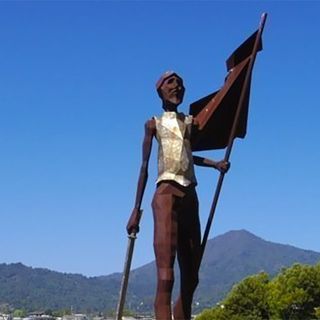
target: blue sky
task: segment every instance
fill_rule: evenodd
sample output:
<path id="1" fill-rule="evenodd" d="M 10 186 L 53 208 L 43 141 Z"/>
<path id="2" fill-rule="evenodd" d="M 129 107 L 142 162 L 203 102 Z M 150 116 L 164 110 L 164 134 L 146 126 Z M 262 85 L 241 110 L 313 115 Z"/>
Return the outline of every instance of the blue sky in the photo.
<path id="1" fill-rule="evenodd" d="M 122 271 L 127 240 L 125 226 L 133 205 L 140 163 L 144 121 L 161 112 L 161 104 L 153 87 L 160 74 L 169 69 L 175 70 L 185 79 L 186 95 L 181 111 L 187 112 L 190 103 L 220 87 L 225 75 L 225 60 L 234 49 L 257 28 L 262 11 L 269 14 L 264 33 L 264 51 L 258 55 L 254 71 L 247 138 L 236 141 L 231 158 L 232 167 L 225 179 L 210 238 L 233 229 L 246 229 L 265 239 L 320 252 L 319 224 L 320 194 L 319 107 L 318 92 L 320 20 L 319 16 L 320 2 L 314 1 L 109 1 L 1 1 L 0 6 L 1 71 L 0 82 L 0 185 L 1 249 L 0 262 L 21 262 L 30 266 L 94 276 Z M 153 260 L 152 238 L 153 224 L 150 203 L 155 188 L 156 166 L 156 145 L 154 145 L 149 180 L 143 204 L 144 211 L 133 263 L 135 267 Z M 197 169 L 201 222 L 205 225 L 218 173 L 206 168 Z M 223 157 L 223 152 L 206 152 L 205 156 L 218 159 Z"/>

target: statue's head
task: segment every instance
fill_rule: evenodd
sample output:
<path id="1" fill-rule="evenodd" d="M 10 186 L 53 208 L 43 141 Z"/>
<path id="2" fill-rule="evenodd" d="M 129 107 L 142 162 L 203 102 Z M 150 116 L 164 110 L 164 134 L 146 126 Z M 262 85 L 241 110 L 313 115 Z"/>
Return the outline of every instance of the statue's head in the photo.
<path id="1" fill-rule="evenodd" d="M 167 111 L 175 111 L 178 105 L 182 103 L 184 95 L 185 89 L 183 85 L 183 79 L 176 73 L 172 71 L 167 71 L 159 79 L 156 84 L 157 91 L 163 103 L 163 108 Z"/>

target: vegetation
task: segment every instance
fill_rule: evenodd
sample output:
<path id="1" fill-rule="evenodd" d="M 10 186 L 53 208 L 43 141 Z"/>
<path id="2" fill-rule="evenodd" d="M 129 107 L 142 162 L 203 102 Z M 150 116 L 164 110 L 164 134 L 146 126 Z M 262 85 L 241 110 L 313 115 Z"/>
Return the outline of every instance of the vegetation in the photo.
<path id="1" fill-rule="evenodd" d="M 28 312 L 36 310 L 63 310 L 60 312 L 65 313 L 64 309 L 68 310 L 72 305 L 77 312 L 99 312 L 113 309 L 117 298 L 120 279 L 119 282 L 113 281 L 106 282 L 103 277 L 98 277 L 88 278 L 81 275 L 73 274 L 65 274 L 43 269 L 26 267 L 20 263 L 14 264 L 0 264 L 0 302 L 6 303 L 14 309 L 26 310 Z M 3 310 L 7 306 L 4 304 Z"/>
<path id="2" fill-rule="evenodd" d="M 223 301 L 219 303 L 214 308 L 205 310 L 195 319 L 200 320 L 281 320 L 303 320 L 320 319 L 320 264 L 314 266 L 298 264 L 294 264 L 292 267 L 284 269 L 275 277 L 271 281 L 267 273 L 263 272 L 246 278 L 238 284 L 233 287 L 231 291 Z"/>
<path id="3" fill-rule="evenodd" d="M 15 309 L 13 313 L 13 317 L 16 317 L 23 318 L 27 316 L 27 313 L 25 309 Z"/>

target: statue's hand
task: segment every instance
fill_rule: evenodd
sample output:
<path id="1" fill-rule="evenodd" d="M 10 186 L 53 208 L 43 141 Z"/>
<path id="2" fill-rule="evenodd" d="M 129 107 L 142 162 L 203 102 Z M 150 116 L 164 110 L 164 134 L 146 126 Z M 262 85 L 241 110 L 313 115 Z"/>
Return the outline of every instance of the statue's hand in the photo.
<path id="1" fill-rule="evenodd" d="M 222 160 L 220 161 L 218 161 L 217 164 L 217 168 L 221 173 L 225 173 L 228 172 L 228 171 L 230 167 L 230 162 Z"/>
<path id="2" fill-rule="evenodd" d="M 129 235 L 134 232 L 137 233 L 139 232 L 139 223 L 141 214 L 139 209 L 135 208 L 134 208 L 132 212 L 126 227 L 127 232 Z"/>

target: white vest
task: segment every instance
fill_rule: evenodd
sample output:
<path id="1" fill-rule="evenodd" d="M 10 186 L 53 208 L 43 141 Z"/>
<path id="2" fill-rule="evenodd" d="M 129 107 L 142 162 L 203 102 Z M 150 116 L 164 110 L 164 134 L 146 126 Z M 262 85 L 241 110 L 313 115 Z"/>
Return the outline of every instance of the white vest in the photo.
<path id="1" fill-rule="evenodd" d="M 158 176 L 157 183 L 164 180 L 172 180 L 183 186 L 187 186 L 191 184 L 196 184 L 196 180 L 194 172 L 192 153 L 190 143 L 190 138 L 192 126 L 192 116 L 186 116 L 182 113 L 170 112 L 164 112 L 160 118 L 154 117 L 156 124 L 156 137 L 159 146 L 158 151 Z"/>

